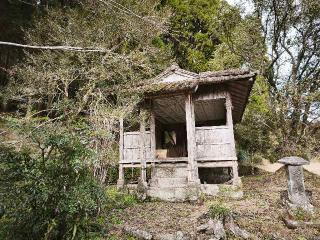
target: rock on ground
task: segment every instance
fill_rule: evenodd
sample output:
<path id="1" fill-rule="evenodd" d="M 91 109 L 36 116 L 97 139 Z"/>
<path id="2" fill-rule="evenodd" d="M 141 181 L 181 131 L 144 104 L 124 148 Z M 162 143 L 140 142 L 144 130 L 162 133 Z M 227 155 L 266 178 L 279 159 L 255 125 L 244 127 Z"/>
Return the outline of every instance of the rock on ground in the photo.
<path id="1" fill-rule="evenodd" d="M 226 233 L 224 228 L 222 220 L 218 219 L 215 219 L 213 222 L 213 226 L 214 238 L 212 239 L 217 240 L 224 239 L 226 237 Z"/>
<path id="2" fill-rule="evenodd" d="M 168 234 L 160 234 L 155 236 L 154 239 L 157 240 L 188 240 L 190 239 L 189 236 L 188 236 L 182 232 L 180 231 L 175 232 L 177 233 L 170 234 L 166 233 Z"/>
<path id="3" fill-rule="evenodd" d="M 240 228 L 234 221 L 234 220 L 232 216 L 227 216 L 225 220 L 225 225 L 226 229 L 230 231 L 234 236 L 239 237 L 245 239 L 249 239 L 251 237 L 249 233 L 245 230 Z"/>
<path id="4" fill-rule="evenodd" d="M 143 230 L 138 229 L 133 227 L 125 226 L 123 229 L 123 230 L 125 233 L 137 238 L 137 239 L 142 240 L 152 240 L 153 238 L 152 234 L 150 234 L 150 233 Z"/>

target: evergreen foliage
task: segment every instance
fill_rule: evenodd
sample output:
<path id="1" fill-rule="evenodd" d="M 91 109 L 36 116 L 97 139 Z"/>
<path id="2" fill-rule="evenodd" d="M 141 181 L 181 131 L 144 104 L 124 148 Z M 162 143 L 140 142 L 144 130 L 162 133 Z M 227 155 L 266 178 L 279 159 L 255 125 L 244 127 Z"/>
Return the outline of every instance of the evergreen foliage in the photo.
<path id="1" fill-rule="evenodd" d="M 245 64 L 256 69 L 263 67 L 264 62 L 265 46 L 261 34 L 255 29 L 259 28 L 259 23 L 256 18 L 250 16 L 242 19 L 239 9 L 231 6 L 224 1 L 218 0 L 213 1 L 201 0 L 191 0 L 187 1 L 177 0 L 167 0 L 163 4 L 171 6 L 173 13 L 169 22 L 170 29 L 168 33 L 165 33 L 163 38 L 170 48 L 174 56 L 181 67 L 196 72 L 228 69 L 241 67 Z"/>
<path id="2" fill-rule="evenodd" d="M 101 233 L 103 226 L 103 221 L 97 221 L 105 203 L 104 191 L 92 174 L 89 167 L 94 156 L 91 150 L 76 137 L 69 134 L 57 134 L 50 132 L 46 132 L 42 143 L 37 136 L 39 148 L 32 146 L 19 151 L 1 145 L 0 157 L 1 161 L 0 178 L 1 196 L 0 201 L 4 209 L 4 214 L 1 219 L 0 233 L 3 239 L 89 239 Z"/>

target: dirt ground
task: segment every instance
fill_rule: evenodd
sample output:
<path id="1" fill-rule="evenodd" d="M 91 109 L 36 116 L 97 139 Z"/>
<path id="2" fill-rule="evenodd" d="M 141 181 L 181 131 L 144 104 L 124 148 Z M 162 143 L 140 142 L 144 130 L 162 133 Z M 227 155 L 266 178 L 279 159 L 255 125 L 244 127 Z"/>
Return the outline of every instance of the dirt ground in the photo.
<path id="1" fill-rule="evenodd" d="M 320 229 L 311 228 L 290 230 L 283 223 L 281 219 L 284 209 L 280 201 L 280 191 L 286 190 L 286 178 L 284 169 L 280 169 L 277 173 L 262 173 L 258 175 L 242 177 L 244 197 L 238 200 L 226 199 L 218 199 L 231 209 L 239 226 L 245 229 L 259 238 L 257 239 L 281 239 L 292 240 L 315 239 L 320 239 Z M 176 203 L 154 202 L 145 202 L 126 209 L 113 215 L 113 221 L 117 220 L 111 233 L 119 237 L 114 237 L 111 239 L 129 239 L 126 237 L 119 235 L 119 230 L 122 226 L 126 225 L 139 228 L 152 233 L 172 233 L 179 231 L 191 234 L 195 232 L 195 229 L 198 225 L 197 218 L 207 211 L 207 207 L 210 202 L 217 200 L 217 198 L 212 198 L 196 203 Z M 314 218 L 320 221 L 320 177 L 319 177 L 304 170 L 306 188 L 312 191 L 312 202 L 316 210 Z"/>

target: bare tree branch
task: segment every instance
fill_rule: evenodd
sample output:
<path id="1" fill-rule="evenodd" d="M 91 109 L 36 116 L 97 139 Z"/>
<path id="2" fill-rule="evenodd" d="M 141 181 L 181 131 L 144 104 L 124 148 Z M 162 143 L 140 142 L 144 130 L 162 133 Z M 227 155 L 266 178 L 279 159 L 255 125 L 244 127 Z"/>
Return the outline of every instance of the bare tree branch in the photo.
<path id="1" fill-rule="evenodd" d="M 112 52 L 108 49 L 101 48 L 83 47 L 64 46 L 47 46 L 31 45 L 27 45 L 16 43 L 10 42 L 6 42 L 0 41 L 0 45 L 6 46 L 10 46 L 22 48 L 36 49 L 51 50 L 71 51 L 86 52 L 90 52 L 109 53 L 107 52 L 111 53 Z"/>

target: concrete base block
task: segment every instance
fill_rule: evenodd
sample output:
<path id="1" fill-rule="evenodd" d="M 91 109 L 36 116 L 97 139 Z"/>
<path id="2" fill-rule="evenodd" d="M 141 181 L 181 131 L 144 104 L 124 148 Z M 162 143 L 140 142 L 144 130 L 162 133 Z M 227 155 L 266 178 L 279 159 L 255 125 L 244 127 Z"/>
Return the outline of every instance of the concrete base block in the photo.
<path id="1" fill-rule="evenodd" d="M 194 201 L 198 199 L 199 195 L 199 187 L 192 186 L 186 185 L 188 186 L 180 187 L 160 187 L 162 188 L 156 187 L 149 187 L 147 194 L 152 198 L 156 198 L 164 201 L 177 202 L 190 201 Z"/>
<path id="2" fill-rule="evenodd" d="M 180 166 L 158 166 L 153 169 L 153 177 L 156 178 L 186 178 L 188 175 L 187 167 L 186 165 L 182 165 Z"/>
<path id="3" fill-rule="evenodd" d="M 219 196 L 221 196 L 235 199 L 239 199 L 243 197 L 243 192 L 241 188 L 237 186 L 233 185 L 228 185 L 223 184 L 219 185 Z"/>
<path id="4" fill-rule="evenodd" d="M 243 196 L 243 192 L 240 188 L 233 185 L 217 184 L 201 184 L 201 192 L 209 196 L 221 196 L 236 199 L 242 198 Z"/>
<path id="5" fill-rule="evenodd" d="M 183 187 L 149 187 L 147 193 L 148 196 L 159 199 L 164 201 L 177 202 L 190 201 L 194 201 L 198 199 L 201 193 L 202 193 L 208 196 L 220 196 L 229 198 L 238 199 L 243 197 L 243 192 L 240 188 L 235 189 L 234 186 L 230 185 L 208 184 L 204 184 L 198 185 L 190 184 Z"/>
<path id="6" fill-rule="evenodd" d="M 157 179 L 153 179 L 150 183 L 150 186 L 153 187 L 182 187 L 186 186 L 187 182 L 187 178 L 155 178 Z"/>
<path id="7" fill-rule="evenodd" d="M 117 183 L 117 188 L 119 189 L 123 189 L 125 184 L 124 180 L 118 180 Z"/>
<path id="8" fill-rule="evenodd" d="M 205 195 L 212 196 L 217 196 L 219 193 L 219 186 L 215 184 L 201 184 L 201 192 L 205 194 Z"/>
<path id="9" fill-rule="evenodd" d="M 150 187 L 147 192 L 148 196 L 159 199 L 165 201 L 174 202 L 178 202 L 185 201 L 186 199 L 186 192 L 184 188 L 180 188 L 174 187 L 175 188 L 168 187 L 164 188 Z"/>
<path id="10" fill-rule="evenodd" d="M 241 198 L 243 195 L 243 193 L 237 185 L 241 185 L 240 177 L 236 179 L 238 184 L 229 185 L 219 184 L 200 184 L 200 180 L 192 182 L 188 182 L 188 171 L 186 163 L 185 165 L 163 165 L 157 166 L 153 169 L 153 173 L 152 178 L 149 183 L 147 190 L 147 195 L 152 198 L 156 198 L 165 201 L 177 202 L 188 201 L 194 201 L 198 199 L 201 193 L 210 196 L 224 196 L 234 198 Z"/>

